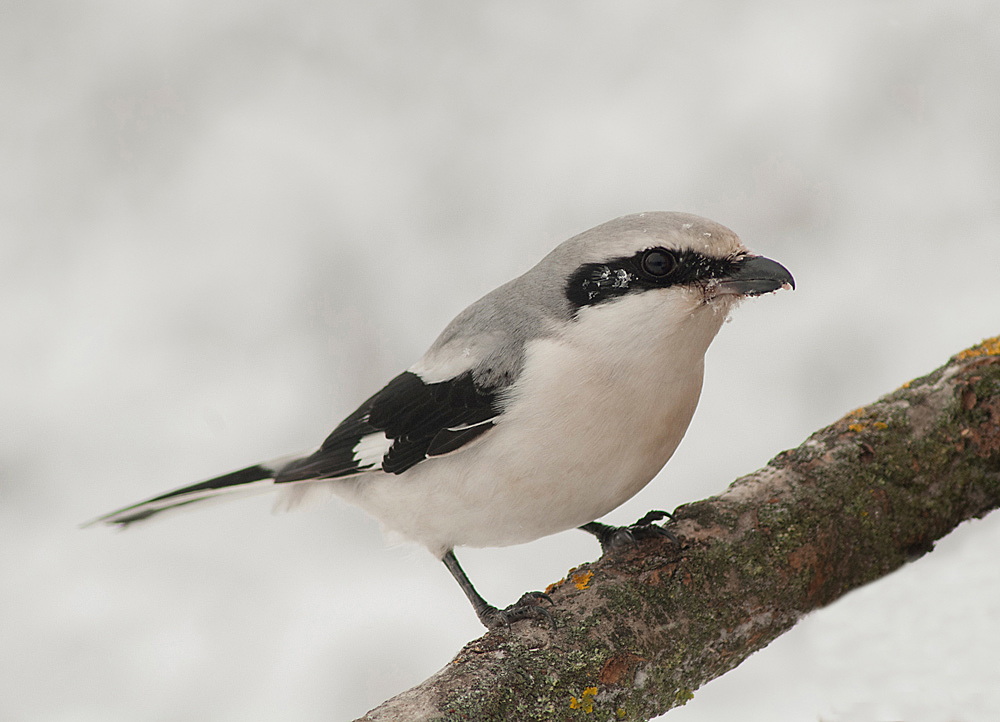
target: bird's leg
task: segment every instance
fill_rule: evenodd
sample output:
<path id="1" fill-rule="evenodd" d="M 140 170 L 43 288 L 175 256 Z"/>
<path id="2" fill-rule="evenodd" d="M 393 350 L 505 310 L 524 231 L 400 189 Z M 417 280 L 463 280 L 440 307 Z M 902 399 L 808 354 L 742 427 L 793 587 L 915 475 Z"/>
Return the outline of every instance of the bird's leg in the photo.
<path id="1" fill-rule="evenodd" d="M 527 618 L 545 618 L 555 630 L 555 621 L 550 612 L 539 605 L 544 601 L 553 603 L 549 596 L 541 592 L 527 592 L 515 603 L 503 609 L 499 609 L 488 603 L 476 590 L 459 564 L 452 549 L 443 556 L 442 560 L 472 604 L 480 621 L 491 631 L 501 628 L 509 628 L 511 622 Z"/>
<path id="2" fill-rule="evenodd" d="M 667 512 L 655 510 L 649 512 L 633 524 L 626 526 L 613 526 L 593 521 L 578 527 L 582 530 L 594 535 L 598 540 L 602 549 L 602 555 L 613 549 L 628 544 L 636 546 L 639 540 L 652 537 L 666 537 L 676 544 L 680 542 L 671 531 L 654 523 L 659 520 L 665 518 L 673 521 L 673 515 Z"/>

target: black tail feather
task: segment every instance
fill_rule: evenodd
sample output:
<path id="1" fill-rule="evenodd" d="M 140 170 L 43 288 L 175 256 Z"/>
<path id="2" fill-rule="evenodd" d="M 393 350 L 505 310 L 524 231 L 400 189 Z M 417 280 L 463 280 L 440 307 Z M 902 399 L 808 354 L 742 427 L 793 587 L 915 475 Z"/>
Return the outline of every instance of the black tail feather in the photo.
<path id="1" fill-rule="evenodd" d="M 269 465 L 258 464 L 166 493 L 104 515 L 84 524 L 86 526 L 102 523 L 124 526 L 150 517 L 161 512 L 200 501 L 239 491 L 262 491 L 270 485 L 260 482 L 272 482 L 277 470 Z"/>

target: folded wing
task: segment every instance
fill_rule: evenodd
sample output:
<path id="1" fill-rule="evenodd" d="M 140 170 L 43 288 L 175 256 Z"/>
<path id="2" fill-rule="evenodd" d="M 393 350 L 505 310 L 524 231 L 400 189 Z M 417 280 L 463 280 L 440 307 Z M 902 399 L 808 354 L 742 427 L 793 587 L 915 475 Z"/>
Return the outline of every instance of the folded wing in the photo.
<path id="1" fill-rule="evenodd" d="M 427 384 L 416 374 L 408 371 L 401 374 L 365 402 L 333 431 L 314 454 L 289 464 L 277 475 L 276 483 L 340 477 L 377 469 L 398 475 L 427 458 L 453 452 L 490 430 L 502 411 L 497 392 L 478 388 L 470 371 L 450 380 Z"/>

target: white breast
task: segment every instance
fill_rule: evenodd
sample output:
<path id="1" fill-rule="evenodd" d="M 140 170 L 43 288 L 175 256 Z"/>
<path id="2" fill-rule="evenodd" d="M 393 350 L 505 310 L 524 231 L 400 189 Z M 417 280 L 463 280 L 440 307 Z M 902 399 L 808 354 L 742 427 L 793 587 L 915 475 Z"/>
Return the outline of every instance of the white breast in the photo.
<path id="1" fill-rule="evenodd" d="M 449 456 L 427 459 L 400 476 L 373 474 L 335 484 L 335 490 L 369 511 L 388 527 L 440 554 L 454 546 L 500 546 L 528 541 L 591 521 L 615 508 L 644 487 L 669 459 L 686 431 L 700 396 L 704 354 L 729 309 L 703 304 L 694 292 L 669 289 L 631 296 L 581 311 L 579 318 L 558 335 L 530 342 L 522 375 L 511 390 L 507 411 L 481 440 Z"/>

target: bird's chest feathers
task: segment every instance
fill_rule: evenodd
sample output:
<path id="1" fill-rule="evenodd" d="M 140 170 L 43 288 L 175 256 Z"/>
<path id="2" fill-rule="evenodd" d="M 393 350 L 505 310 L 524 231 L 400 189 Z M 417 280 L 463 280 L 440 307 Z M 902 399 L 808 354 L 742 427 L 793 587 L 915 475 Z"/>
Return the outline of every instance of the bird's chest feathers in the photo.
<path id="1" fill-rule="evenodd" d="M 686 304 L 665 308 L 664 299 L 651 293 L 586 310 L 576 322 L 557 336 L 529 343 L 524 373 L 514 392 L 523 428 L 547 441 L 554 459 L 582 474 L 590 472 L 619 477 L 622 485 L 644 484 L 659 470 L 673 452 L 688 426 L 701 390 L 704 352 L 721 324 L 711 313 L 699 319 L 698 309 Z"/>

